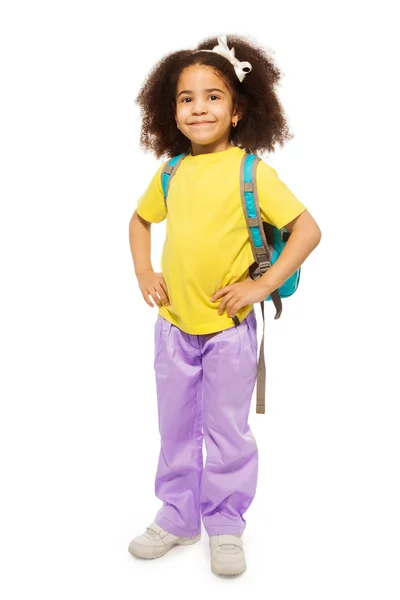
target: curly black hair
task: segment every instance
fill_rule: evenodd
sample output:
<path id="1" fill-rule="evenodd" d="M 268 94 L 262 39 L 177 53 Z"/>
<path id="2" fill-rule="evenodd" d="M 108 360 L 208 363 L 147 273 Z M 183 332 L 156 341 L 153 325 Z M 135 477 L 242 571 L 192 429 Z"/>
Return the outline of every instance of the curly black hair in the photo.
<path id="1" fill-rule="evenodd" d="M 281 72 L 264 49 L 242 36 L 227 36 L 228 48 L 235 47 L 235 58 L 241 61 L 249 61 L 252 66 L 251 72 L 240 82 L 231 63 L 224 57 L 214 52 L 195 52 L 189 49 L 172 52 L 156 63 L 146 78 L 135 101 L 141 109 L 142 121 L 140 137 L 140 146 L 146 151 L 153 152 L 158 159 L 164 156 L 168 159 L 182 153 L 191 153 L 191 141 L 177 128 L 175 118 L 177 85 L 181 71 L 190 65 L 204 65 L 212 67 L 224 80 L 232 95 L 233 105 L 239 106 L 243 114 L 236 127 L 230 130 L 230 142 L 250 153 L 273 152 L 276 144 L 284 145 L 285 141 L 295 137 L 290 132 L 283 108 L 277 96 L 275 88 L 282 76 Z M 209 37 L 200 42 L 195 50 L 212 49 L 217 44 L 217 38 Z"/>

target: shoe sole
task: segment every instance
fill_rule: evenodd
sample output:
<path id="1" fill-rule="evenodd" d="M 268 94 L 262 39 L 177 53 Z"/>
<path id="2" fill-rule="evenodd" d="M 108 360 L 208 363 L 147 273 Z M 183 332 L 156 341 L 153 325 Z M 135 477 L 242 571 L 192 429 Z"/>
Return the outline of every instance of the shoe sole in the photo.
<path id="1" fill-rule="evenodd" d="M 128 548 L 129 552 L 136 557 L 140 558 L 149 559 L 154 559 L 159 558 L 165 555 L 174 545 L 187 546 L 191 545 L 197 542 L 201 539 L 201 534 L 193 538 L 178 540 L 169 546 L 162 548 L 158 552 L 149 554 L 151 549 L 148 550 L 146 555 L 146 550 L 141 550 L 130 544 Z"/>
<path id="2" fill-rule="evenodd" d="M 216 567 L 211 566 L 211 570 L 215 575 L 228 576 L 234 576 L 242 574 L 246 569 L 247 567 L 245 566 L 241 568 L 236 569 L 232 567 L 221 567 L 220 569 L 214 568 Z"/>

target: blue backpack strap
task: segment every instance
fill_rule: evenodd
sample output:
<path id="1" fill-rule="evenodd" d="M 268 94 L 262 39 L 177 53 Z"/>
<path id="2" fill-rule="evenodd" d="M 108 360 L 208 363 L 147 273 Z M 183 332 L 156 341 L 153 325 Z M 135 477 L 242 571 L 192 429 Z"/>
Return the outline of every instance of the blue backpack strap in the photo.
<path id="1" fill-rule="evenodd" d="M 240 174 L 241 194 L 243 207 L 248 227 L 250 240 L 254 257 L 257 264 L 257 275 L 256 279 L 265 273 L 271 265 L 271 252 L 264 231 L 259 206 L 256 185 L 252 182 L 256 182 L 256 168 L 258 163 L 261 159 L 257 156 L 253 154 L 245 154 L 242 159 Z"/>
<path id="2" fill-rule="evenodd" d="M 166 207 L 167 205 L 167 197 L 170 184 L 172 178 L 176 172 L 179 165 L 187 153 L 182 153 L 174 157 L 173 157 L 166 162 L 162 170 L 161 175 L 161 181 L 164 197 L 164 201 Z"/>
<path id="3" fill-rule="evenodd" d="M 273 261 L 274 237 L 276 232 L 280 235 L 279 230 L 269 224 L 262 221 L 258 198 L 258 193 L 256 183 L 256 172 L 257 164 L 261 159 L 257 156 L 253 154 L 245 154 L 242 159 L 240 178 L 242 204 L 249 232 L 249 237 L 255 261 L 249 270 L 250 277 L 255 280 L 259 279 L 271 266 Z M 272 299 L 276 309 L 275 319 L 279 319 L 282 312 L 282 301 L 278 290 L 274 290 L 266 300 Z"/>

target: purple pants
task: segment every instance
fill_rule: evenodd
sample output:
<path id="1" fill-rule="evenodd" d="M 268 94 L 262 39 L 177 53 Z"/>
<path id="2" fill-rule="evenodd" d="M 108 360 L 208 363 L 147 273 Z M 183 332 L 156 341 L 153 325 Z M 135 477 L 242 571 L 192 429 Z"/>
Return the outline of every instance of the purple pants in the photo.
<path id="1" fill-rule="evenodd" d="M 208 535 L 232 534 L 240 536 L 247 524 L 243 516 L 255 496 L 258 471 L 258 448 L 248 423 L 249 410 L 257 375 L 257 324 L 254 308 L 247 317 L 237 326 L 216 333 L 196 335 L 186 333 L 159 315 L 155 325 L 155 341 L 154 364 L 158 404 L 158 417 L 161 445 L 155 482 L 155 494 L 164 503 L 153 520 L 165 530 L 177 536 L 190 537 L 200 533 L 202 521 Z M 203 460 L 203 435 L 207 452 L 205 464 Z"/>

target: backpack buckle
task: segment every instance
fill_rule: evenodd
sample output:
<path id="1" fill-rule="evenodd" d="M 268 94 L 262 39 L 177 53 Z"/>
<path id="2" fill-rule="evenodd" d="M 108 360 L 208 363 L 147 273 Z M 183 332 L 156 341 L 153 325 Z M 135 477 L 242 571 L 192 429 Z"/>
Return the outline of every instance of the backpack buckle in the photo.
<path id="1" fill-rule="evenodd" d="M 259 269 L 262 276 L 271 266 L 271 263 L 268 261 L 263 261 L 259 262 Z"/>

